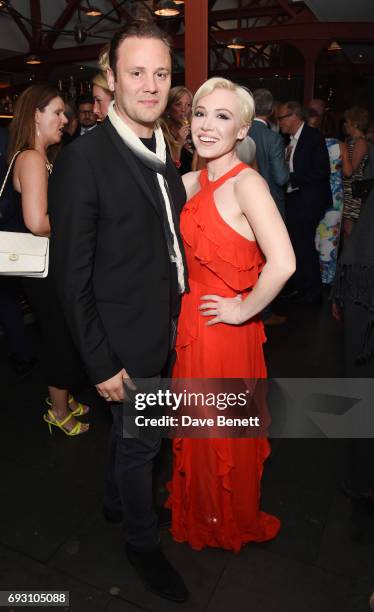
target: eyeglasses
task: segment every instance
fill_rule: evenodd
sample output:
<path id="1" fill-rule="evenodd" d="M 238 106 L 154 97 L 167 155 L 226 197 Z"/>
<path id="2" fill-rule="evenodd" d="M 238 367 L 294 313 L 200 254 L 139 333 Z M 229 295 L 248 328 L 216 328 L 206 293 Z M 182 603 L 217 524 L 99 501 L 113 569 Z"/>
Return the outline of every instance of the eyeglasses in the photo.
<path id="1" fill-rule="evenodd" d="M 278 121 L 279 121 L 283 119 L 293 115 L 294 113 L 291 112 L 283 115 L 281 115 L 277 117 Z"/>

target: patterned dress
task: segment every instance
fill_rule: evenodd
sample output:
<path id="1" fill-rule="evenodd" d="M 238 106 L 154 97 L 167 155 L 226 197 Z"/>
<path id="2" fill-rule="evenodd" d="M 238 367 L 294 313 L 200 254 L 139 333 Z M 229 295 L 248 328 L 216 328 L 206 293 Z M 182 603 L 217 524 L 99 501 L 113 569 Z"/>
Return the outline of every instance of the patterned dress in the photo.
<path id="1" fill-rule="evenodd" d="M 361 205 L 361 198 L 353 198 L 352 193 L 352 182 L 354 181 L 363 179 L 363 172 L 368 159 L 368 155 L 365 155 L 362 160 L 357 170 L 352 173 L 351 177 L 344 178 L 344 204 L 343 217 L 349 219 L 356 221 L 359 216 Z M 350 161 L 352 157 L 355 142 L 352 138 L 347 142 Z"/>
<path id="2" fill-rule="evenodd" d="M 341 152 L 338 139 L 332 138 L 326 138 L 326 145 L 328 149 L 330 163 L 330 184 L 333 201 L 333 207 L 328 209 L 317 228 L 316 235 L 316 248 L 319 254 L 322 282 L 326 284 L 332 283 L 335 277 L 337 256 L 343 208 L 344 195 Z"/>

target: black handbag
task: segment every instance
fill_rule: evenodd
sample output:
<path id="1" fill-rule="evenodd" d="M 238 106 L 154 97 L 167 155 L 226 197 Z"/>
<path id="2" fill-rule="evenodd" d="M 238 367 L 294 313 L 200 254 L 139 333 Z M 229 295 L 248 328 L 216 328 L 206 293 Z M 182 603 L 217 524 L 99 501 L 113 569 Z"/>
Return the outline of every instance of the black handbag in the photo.
<path id="1" fill-rule="evenodd" d="M 364 179 L 362 180 L 356 180 L 352 182 L 352 197 L 355 199 L 367 200 L 366 199 L 374 186 L 374 179 Z"/>

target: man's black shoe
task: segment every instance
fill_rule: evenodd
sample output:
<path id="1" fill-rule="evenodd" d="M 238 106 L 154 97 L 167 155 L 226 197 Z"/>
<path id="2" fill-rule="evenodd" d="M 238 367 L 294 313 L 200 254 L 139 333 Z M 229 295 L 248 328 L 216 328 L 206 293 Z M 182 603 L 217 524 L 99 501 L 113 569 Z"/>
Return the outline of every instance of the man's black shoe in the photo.
<path id="1" fill-rule="evenodd" d="M 159 596 L 165 599 L 180 603 L 187 601 L 189 597 L 188 591 L 181 577 L 168 560 L 163 553 L 160 547 L 147 551 L 139 551 L 126 544 L 126 553 L 129 563 L 137 570 L 147 589 Z"/>
<path id="2" fill-rule="evenodd" d="M 113 510 L 108 507 L 104 505 L 102 509 L 103 516 L 107 522 L 112 523 L 121 523 L 123 520 L 123 515 L 122 510 Z M 169 509 L 162 507 L 157 507 L 156 511 L 158 518 L 158 527 L 163 528 L 170 527 L 171 523 L 171 512 Z"/>
<path id="3" fill-rule="evenodd" d="M 104 505 L 102 508 L 103 515 L 106 521 L 110 523 L 121 523 L 123 519 L 123 515 L 122 510 L 113 510 Z"/>

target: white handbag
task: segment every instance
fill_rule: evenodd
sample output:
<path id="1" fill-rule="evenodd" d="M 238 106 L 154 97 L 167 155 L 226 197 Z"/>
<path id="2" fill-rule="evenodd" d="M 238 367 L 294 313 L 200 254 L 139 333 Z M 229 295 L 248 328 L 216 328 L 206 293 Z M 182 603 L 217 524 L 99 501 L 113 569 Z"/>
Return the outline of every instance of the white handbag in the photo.
<path id="1" fill-rule="evenodd" d="M 44 278 L 48 276 L 49 258 L 49 238 L 34 235 L 30 233 L 24 233 L 0 231 L 0 275 Z M 2 185 L 0 192 L 0 199 L 2 195 L 13 164 L 20 151 L 17 152 L 12 159 Z"/>

